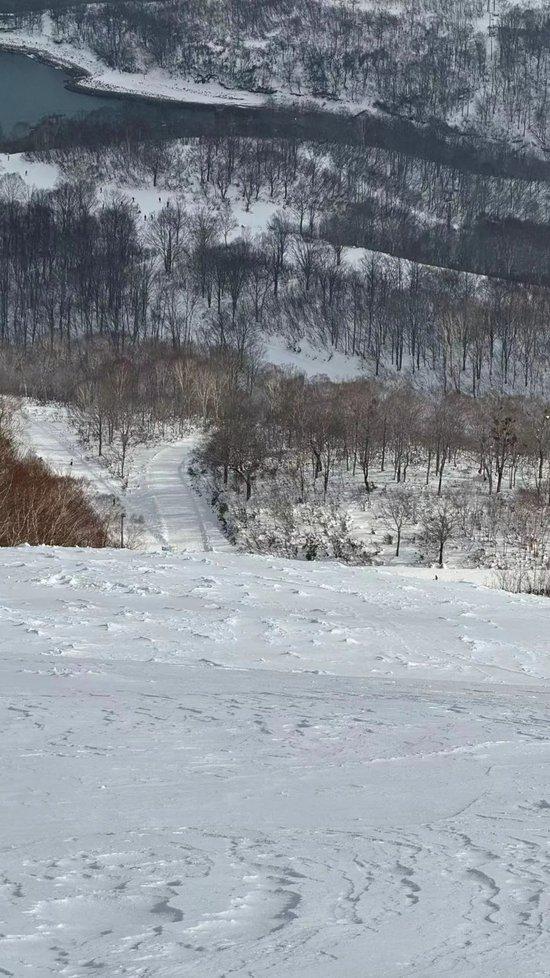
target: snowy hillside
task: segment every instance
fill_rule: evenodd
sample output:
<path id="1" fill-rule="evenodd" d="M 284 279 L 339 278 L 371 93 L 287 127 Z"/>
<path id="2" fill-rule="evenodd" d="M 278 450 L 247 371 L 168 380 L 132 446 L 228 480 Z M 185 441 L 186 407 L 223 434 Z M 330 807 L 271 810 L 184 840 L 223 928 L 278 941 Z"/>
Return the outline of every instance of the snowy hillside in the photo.
<path id="1" fill-rule="evenodd" d="M 285 978 L 421 978 L 547 975 L 550 958 L 548 931 L 548 818 L 550 794 L 547 680 L 550 674 L 548 602 L 459 584 L 395 577 L 392 572 L 224 554 L 159 555 L 21 548 L 0 553 L 3 739 L 2 872 L 3 920 L 0 939 L 0 973 L 8 975 L 127 975 L 133 978 L 218 978 L 222 975 Z"/>

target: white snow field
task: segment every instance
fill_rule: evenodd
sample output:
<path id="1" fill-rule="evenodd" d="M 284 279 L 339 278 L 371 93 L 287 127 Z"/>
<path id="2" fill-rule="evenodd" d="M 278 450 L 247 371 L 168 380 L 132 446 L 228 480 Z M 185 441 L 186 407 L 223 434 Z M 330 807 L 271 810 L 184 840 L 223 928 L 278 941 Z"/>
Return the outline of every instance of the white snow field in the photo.
<path id="1" fill-rule="evenodd" d="M 0 551 L 0 645 L 2 714 L 0 975 L 130 978 L 468 978 L 535 978 L 550 973 L 550 606 L 547 601 L 458 584 L 399 577 L 385 570 L 216 553 L 156 554 L 23 547 Z"/>

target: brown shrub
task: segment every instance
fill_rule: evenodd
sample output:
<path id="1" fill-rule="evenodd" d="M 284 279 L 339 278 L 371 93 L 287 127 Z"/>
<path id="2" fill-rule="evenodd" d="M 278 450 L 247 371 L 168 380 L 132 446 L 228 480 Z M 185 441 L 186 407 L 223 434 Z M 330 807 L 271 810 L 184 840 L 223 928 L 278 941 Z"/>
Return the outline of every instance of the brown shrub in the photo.
<path id="1" fill-rule="evenodd" d="M 88 500 L 81 484 L 74 479 L 55 475 L 44 462 L 33 456 L 20 457 L 8 435 L 0 430 L 0 546 L 14 546 L 22 544 L 62 546 L 103 547 L 109 544 L 107 524 L 95 511 Z"/>

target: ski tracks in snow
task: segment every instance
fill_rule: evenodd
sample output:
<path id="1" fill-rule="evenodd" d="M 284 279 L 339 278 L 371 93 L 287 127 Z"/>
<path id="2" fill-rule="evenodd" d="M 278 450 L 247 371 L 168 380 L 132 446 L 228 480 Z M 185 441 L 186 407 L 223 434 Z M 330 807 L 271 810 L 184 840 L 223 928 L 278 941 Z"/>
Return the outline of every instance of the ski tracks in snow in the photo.
<path id="1" fill-rule="evenodd" d="M 230 544 L 223 535 L 212 510 L 194 489 L 188 472 L 192 454 L 197 445 L 197 436 L 190 436 L 157 451 L 147 465 L 142 492 L 151 500 L 156 514 L 157 526 L 152 528 L 164 546 L 177 551 L 210 552 L 230 549 Z"/>

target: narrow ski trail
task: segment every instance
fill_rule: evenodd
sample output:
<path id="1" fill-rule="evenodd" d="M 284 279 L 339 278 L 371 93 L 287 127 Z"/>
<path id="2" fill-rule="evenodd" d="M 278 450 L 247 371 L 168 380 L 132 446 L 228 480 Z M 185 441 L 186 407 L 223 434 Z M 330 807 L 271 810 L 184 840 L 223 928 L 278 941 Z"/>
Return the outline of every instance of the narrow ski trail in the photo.
<path id="1" fill-rule="evenodd" d="M 230 549 L 231 545 L 223 535 L 213 512 L 208 504 L 194 489 L 188 471 L 192 453 L 197 443 L 196 437 L 192 435 L 158 451 L 149 462 L 145 473 L 143 493 L 152 501 L 158 522 L 156 529 L 164 545 L 179 551 L 210 552 Z"/>
<path id="2" fill-rule="evenodd" d="M 54 405 L 38 405 L 28 402 L 23 409 L 20 437 L 23 445 L 47 462 L 56 473 L 83 479 L 97 496 L 119 498 L 128 516 L 139 528 L 138 549 L 150 550 L 162 547 L 177 551 L 208 552 L 228 551 L 233 548 L 223 534 L 214 512 L 206 501 L 195 490 L 188 472 L 193 452 L 198 443 L 198 435 L 192 434 L 175 442 L 162 445 L 142 446 L 132 464 L 132 472 L 128 487 L 123 489 L 122 481 L 110 473 L 99 458 L 86 455 L 64 408 Z"/>

